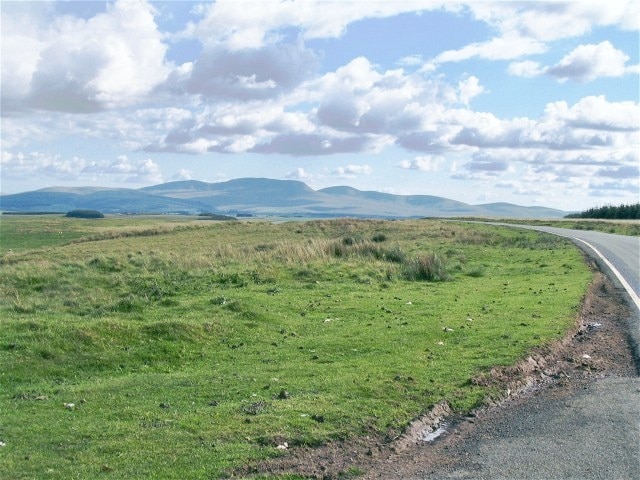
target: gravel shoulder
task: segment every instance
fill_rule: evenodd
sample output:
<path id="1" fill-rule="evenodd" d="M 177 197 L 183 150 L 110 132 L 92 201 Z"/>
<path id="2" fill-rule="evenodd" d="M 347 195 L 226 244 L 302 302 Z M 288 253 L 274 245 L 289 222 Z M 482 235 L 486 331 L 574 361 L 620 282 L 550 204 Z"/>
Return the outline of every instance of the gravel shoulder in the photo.
<path id="1" fill-rule="evenodd" d="M 640 479 L 640 364 L 633 354 L 629 334 L 631 322 L 638 323 L 638 311 L 627 306 L 623 291 L 612 284 L 604 274 L 597 273 L 584 301 L 577 323 L 565 339 L 550 347 L 540 349 L 517 365 L 493 370 L 489 376 L 477 379 L 500 386 L 503 393 L 490 404 L 465 417 L 454 417 L 446 404 L 437 406 L 430 414 L 416 420 L 401 437 L 395 439 L 381 438 L 374 436 L 333 443 L 318 448 L 300 449 L 280 459 L 252 468 L 252 473 L 279 475 L 289 473 L 323 479 L 352 478 L 349 473 L 365 479 L 479 479 Z M 444 426 L 445 432 L 433 441 L 424 442 L 425 433 Z"/>

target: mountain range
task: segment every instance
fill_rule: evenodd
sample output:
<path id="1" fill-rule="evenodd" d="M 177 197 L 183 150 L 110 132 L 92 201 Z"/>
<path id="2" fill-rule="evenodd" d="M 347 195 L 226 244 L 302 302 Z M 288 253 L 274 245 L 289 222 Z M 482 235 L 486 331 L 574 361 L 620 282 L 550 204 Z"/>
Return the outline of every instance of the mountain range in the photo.
<path id="1" fill-rule="evenodd" d="M 192 180 L 171 182 L 137 189 L 93 187 L 51 187 L 28 192 L 0 196 L 0 212 L 65 212 L 76 209 L 90 209 L 108 213 L 135 214 L 148 213 L 161 214 L 173 213 L 190 214 L 209 213 L 239 215 L 299 217 L 336 217 L 340 216 L 382 218 L 478 216 L 483 217 L 518 218 L 558 218 L 570 213 L 556 209 L 534 206 L 528 207 L 505 203 L 493 203 L 473 205 L 437 196 L 423 195 L 397 195 L 372 191 L 363 191 L 347 186 L 338 186 L 314 190 L 301 181 L 256 178 L 244 178 L 216 183 L 210 183 Z"/>

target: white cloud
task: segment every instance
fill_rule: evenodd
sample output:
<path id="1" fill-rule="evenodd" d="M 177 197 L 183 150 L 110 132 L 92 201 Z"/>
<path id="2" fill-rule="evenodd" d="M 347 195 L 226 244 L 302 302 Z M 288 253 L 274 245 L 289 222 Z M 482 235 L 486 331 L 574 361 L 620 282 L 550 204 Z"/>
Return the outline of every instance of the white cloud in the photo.
<path id="1" fill-rule="evenodd" d="M 575 2 L 506 2 L 502 1 L 494 2 L 467 2 L 467 6 L 473 13 L 476 18 L 483 21 L 502 32 L 504 36 L 512 35 L 526 37 L 546 42 L 554 41 L 566 38 L 573 38 L 590 32 L 594 27 L 615 26 L 628 30 L 638 29 L 640 25 L 638 3 L 634 0 L 619 0 L 612 2 L 603 2 L 595 0 Z"/>
<path id="2" fill-rule="evenodd" d="M 362 175 L 371 175 L 373 171 L 369 165 L 364 164 L 360 165 L 355 165 L 351 164 L 346 166 L 336 168 L 332 173 L 333 175 L 344 178 L 355 178 Z"/>
<path id="3" fill-rule="evenodd" d="M 177 116 L 176 121 L 171 124 L 169 130 L 161 129 L 167 133 L 144 147 L 149 151 L 174 151 L 199 154 L 213 151 L 228 153 L 247 151 L 267 142 L 280 133 L 291 135 L 310 134 L 316 129 L 306 113 L 285 111 L 285 104 L 268 101 L 254 101 L 249 103 L 233 103 L 227 102 L 205 107 L 195 114 Z"/>
<path id="4" fill-rule="evenodd" d="M 176 181 L 191 180 L 193 179 L 193 173 L 192 171 L 188 169 L 182 168 L 171 177 L 172 179 Z"/>
<path id="5" fill-rule="evenodd" d="M 640 170 L 637 165 L 633 166 L 629 165 L 630 166 L 611 167 L 603 168 L 597 171 L 595 175 L 601 177 L 605 177 L 619 179 L 630 179 L 637 180 L 640 176 Z"/>
<path id="6" fill-rule="evenodd" d="M 534 61 L 528 60 L 517 62 L 512 62 L 508 68 L 508 73 L 511 75 L 525 77 L 534 77 L 542 75 L 545 73 L 546 69 L 541 66 L 540 63 Z"/>
<path id="7" fill-rule="evenodd" d="M 309 77 L 315 71 L 317 60 L 315 53 L 298 41 L 284 44 L 263 46 L 259 48 L 240 50 L 228 50 L 221 47 L 208 47 L 195 62 L 191 62 L 176 69 L 169 80 L 169 88 L 175 92 L 185 92 L 192 95 L 199 95 L 206 101 L 233 100 L 244 101 L 248 100 L 272 98 L 290 90 Z"/>
<path id="8" fill-rule="evenodd" d="M 468 180 L 472 179 L 481 180 L 494 179 L 499 177 L 504 179 L 504 176 L 514 172 L 516 162 L 504 157 L 500 152 L 484 151 L 472 155 L 471 160 L 458 168 L 452 173 L 451 177 L 455 179 L 461 179 Z"/>
<path id="9" fill-rule="evenodd" d="M 640 13 L 637 0 L 624 0 L 612 2 L 584 1 L 578 2 L 517 2 L 513 1 L 483 2 L 466 2 L 466 6 L 475 18 L 484 22 L 499 32 L 499 35 L 488 41 L 469 44 L 459 49 L 442 52 L 429 64 L 430 68 L 440 63 L 461 61 L 476 58 L 491 60 L 514 60 L 525 56 L 547 52 L 549 42 L 567 38 L 573 38 L 588 33 L 595 27 L 615 26 L 627 30 L 636 30 L 640 28 Z M 533 64 L 516 64 L 512 68 L 522 74 L 532 74 Z"/>
<path id="10" fill-rule="evenodd" d="M 49 24 L 45 27 L 32 16 L 27 35 L 14 27 L 4 29 L 7 22 L 3 22 L 3 55 L 2 84 L 10 87 L 2 90 L 3 107 L 13 109 L 29 107 L 39 109 L 83 113 L 129 105 L 139 100 L 164 81 L 169 71 L 165 61 L 166 46 L 155 24 L 153 8 L 144 0 L 130 1 L 121 0 L 108 6 L 106 11 L 86 20 L 68 15 L 55 16 L 50 12 Z"/>
<path id="11" fill-rule="evenodd" d="M 268 44 L 276 43 L 284 36 L 283 29 L 294 28 L 303 40 L 341 37 L 350 23 L 368 18 L 383 18 L 409 12 L 418 12 L 445 8 L 456 11 L 460 6 L 430 0 L 382 2 L 329 2 L 313 0 L 294 2 L 285 0 L 249 3 L 235 0 L 222 0 L 211 4 L 202 6 L 199 10 L 202 15 L 201 20 L 188 26 L 181 35 L 200 39 L 207 47 L 222 45 L 231 50 L 238 50 L 260 48 Z"/>
<path id="12" fill-rule="evenodd" d="M 132 161 L 125 155 L 119 155 L 115 161 L 95 161 L 87 162 L 86 166 L 79 172 L 79 177 L 105 177 L 112 181 L 119 181 L 127 183 L 136 183 L 140 184 L 149 183 L 157 183 L 162 182 L 162 176 L 160 167 L 151 159 L 147 159 L 139 161 Z"/>
<path id="13" fill-rule="evenodd" d="M 153 160 L 149 159 L 138 161 L 131 160 L 122 155 L 111 161 L 107 160 L 91 161 L 79 156 L 75 156 L 68 158 L 58 154 L 34 151 L 25 153 L 21 151 L 17 153 L 2 151 L 2 173 L 5 178 L 18 178 L 26 176 L 45 178 L 49 181 L 87 182 L 92 183 L 100 181 L 105 181 L 109 183 L 135 183 L 139 184 L 158 183 L 162 181 L 161 169 Z"/>
<path id="14" fill-rule="evenodd" d="M 586 97 L 570 108 L 564 101 L 548 104 L 544 115 L 536 120 L 521 118 L 502 120 L 490 114 L 465 111 L 450 111 L 451 117 L 459 126 L 455 134 L 447 138 L 448 144 L 479 148 L 574 150 L 614 150 L 626 145 L 637 145 L 640 113 L 640 106 L 633 102 L 609 102 L 603 97 Z"/>
<path id="15" fill-rule="evenodd" d="M 459 92 L 459 96 L 461 103 L 468 106 L 471 99 L 483 93 L 485 89 L 480 83 L 479 79 L 474 76 L 470 76 L 464 80 L 460 81 L 458 85 Z"/>
<path id="16" fill-rule="evenodd" d="M 450 50 L 440 53 L 433 61 L 434 65 L 449 62 L 459 62 L 474 58 L 479 58 L 489 60 L 509 60 L 519 58 L 528 55 L 544 53 L 547 49 L 545 44 L 535 39 L 519 36 L 494 37 L 491 41 L 473 43 L 456 50 Z"/>
<path id="17" fill-rule="evenodd" d="M 285 178 L 295 180 L 305 181 L 312 180 L 315 176 L 309 173 L 302 167 L 299 167 L 285 175 Z"/>
<path id="18" fill-rule="evenodd" d="M 545 110 L 545 115 L 549 118 L 560 120 L 572 127 L 596 130 L 609 131 L 631 132 L 640 130 L 640 104 L 632 101 L 608 102 L 604 96 L 590 96 L 582 99 L 571 107 L 564 101 L 556 102 L 548 104 Z"/>
<path id="19" fill-rule="evenodd" d="M 342 136 L 336 136 L 330 133 L 320 131 L 316 133 L 307 134 L 285 133 L 278 135 L 266 142 L 257 145 L 249 151 L 257 153 L 278 154 L 285 154 L 295 156 L 317 156 L 330 155 L 338 153 L 356 153 L 368 151 L 371 152 L 378 150 L 380 144 L 375 137 L 358 135 Z"/>
<path id="20" fill-rule="evenodd" d="M 442 156 L 433 156 L 419 156 L 415 157 L 411 160 L 404 160 L 397 164 L 397 166 L 403 169 L 418 170 L 420 171 L 431 172 L 439 171 L 445 160 Z"/>
<path id="21" fill-rule="evenodd" d="M 429 118 L 439 114 L 444 105 L 456 103 L 461 96 L 465 101 L 481 92 L 482 88 L 474 77 L 470 77 L 459 84 L 458 91 L 451 85 L 439 79 L 426 79 L 418 74 L 407 74 L 401 69 L 389 70 L 381 72 L 365 58 L 359 57 L 333 72 L 326 74 L 317 81 L 308 83 L 307 88 L 315 93 L 315 97 L 320 104 L 317 111 L 317 117 L 320 124 L 342 131 L 376 134 L 391 134 L 399 132 L 424 129 L 429 123 Z"/>
<path id="22" fill-rule="evenodd" d="M 77 177 L 78 173 L 85 167 L 87 163 L 85 159 L 79 157 L 65 158 L 58 154 L 54 154 L 36 151 L 27 153 L 22 152 L 12 153 L 14 152 L 3 151 L 2 158 L 2 170 L 3 176 L 8 176 L 9 178 L 27 176 L 41 176 L 58 179 L 68 179 Z"/>
<path id="23" fill-rule="evenodd" d="M 338 153 L 372 152 L 394 143 L 396 135 L 406 132 L 423 131 L 438 121 L 447 105 L 469 101 L 484 90 L 475 76 L 466 77 L 455 87 L 439 79 L 425 79 L 418 73 L 407 74 L 401 69 L 381 71 L 364 57 L 358 57 L 335 71 L 302 83 L 291 91 L 272 98 L 256 98 L 250 101 L 246 98 L 241 102 L 224 101 L 193 107 L 200 112 L 182 116 L 183 121 L 174 122 L 170 131 L 162 138 L 157 138 L 144 148 L 149 151 L 172 151 L 193 153 L 250 151 L 260 153 L 279 153 L 297 156 L 328 155 Z"/>
<path id="24" fill-rule="evenodd" d="M 547 68 L 545 73 L 554 77 L 562 82 L 570 79 L 582 82 L 591 81 L 601 77 L 619 77 L 629 72 L 626 63 L 629 59 L 628 55 L 621 51 L 616 49 L 609 41 L 604 41 L 596 45 L 591 44 L 578 46 L 571 52 L 561 59 L 559 63 L 554 66 Z"/>

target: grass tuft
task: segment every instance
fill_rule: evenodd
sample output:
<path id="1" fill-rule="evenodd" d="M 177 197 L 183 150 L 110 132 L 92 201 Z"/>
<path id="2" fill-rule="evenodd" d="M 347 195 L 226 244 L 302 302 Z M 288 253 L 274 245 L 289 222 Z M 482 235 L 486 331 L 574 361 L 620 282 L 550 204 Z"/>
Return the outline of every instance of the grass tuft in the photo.
<path id="1" fill-rule="evenodd" d="M 434 253 L 426 255 L 422 255 L 405 262 L 404 267 L 404 274 L 406 278 L 412 281 L 418 281 L 441 282 L 451 280 L 451 276 L 448 271 L 445 261 L 442 257 Z"/>

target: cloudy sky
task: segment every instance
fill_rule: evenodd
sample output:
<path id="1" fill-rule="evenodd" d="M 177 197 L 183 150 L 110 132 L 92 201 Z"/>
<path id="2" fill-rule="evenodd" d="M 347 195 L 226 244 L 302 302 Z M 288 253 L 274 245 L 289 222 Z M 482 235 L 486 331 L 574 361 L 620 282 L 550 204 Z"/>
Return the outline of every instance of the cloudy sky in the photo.
<path id="1" fill-rule="evenodd" d="M 143 186 L 190 178 L 214 183 L 244 176 L 302 180 L 313 188 L 343 185 L 398 194 L 434 194 L 474 204 L 499 201 L 580 210 L 597 205 L 638 201 L 640 148 L 639 61 L 640 2 L 619 0 L 567 2 L 310 1 L 227 1 L 207 2 L 126 0 L 113 2 L 84 1 L 1 1 L 1 192 L 7 194 L 57 185 Z"/>

